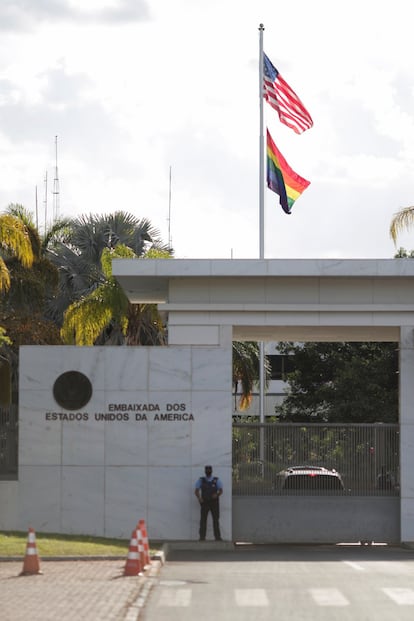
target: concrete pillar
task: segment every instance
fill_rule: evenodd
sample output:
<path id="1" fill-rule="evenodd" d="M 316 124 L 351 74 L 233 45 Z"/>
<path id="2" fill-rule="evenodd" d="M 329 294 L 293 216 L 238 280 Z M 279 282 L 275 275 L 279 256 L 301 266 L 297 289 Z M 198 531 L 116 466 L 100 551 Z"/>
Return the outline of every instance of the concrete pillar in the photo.
<path id="1" fill-rule="evenodd" d="M 400 331 L 400 451 L 400 474 L 401 496 L 401 542 L 414 542 L 414 327 L 403 326 Z"/>

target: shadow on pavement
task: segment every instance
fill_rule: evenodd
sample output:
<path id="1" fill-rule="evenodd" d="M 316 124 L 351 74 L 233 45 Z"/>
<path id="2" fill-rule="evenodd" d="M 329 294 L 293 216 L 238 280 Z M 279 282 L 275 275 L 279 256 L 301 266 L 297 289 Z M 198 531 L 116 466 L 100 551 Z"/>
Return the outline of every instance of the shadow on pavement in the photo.
<path id="1" fill-rule="evenodd" d="M 174 542 L 164 544 L 163 548 L 166 562 L 183 561 L 190 562 L 203 560 L 207 562 L 250 562 L 258 560 L 263 561 L 287 561 L 331 562 L 339 559 L 343 560 L 378 561 L 383 560 L 388 561 L 397 560 L 401 562 L 414 559 L 414 549 L 408 547 L 373 543 L 372 545 L 347 544 L 318 545 L 314 544 L 254 544 L 238 543 L 234 544 L 228 543 L 220 546 L 214 542 L 209 543 L 187 542 Z"/>

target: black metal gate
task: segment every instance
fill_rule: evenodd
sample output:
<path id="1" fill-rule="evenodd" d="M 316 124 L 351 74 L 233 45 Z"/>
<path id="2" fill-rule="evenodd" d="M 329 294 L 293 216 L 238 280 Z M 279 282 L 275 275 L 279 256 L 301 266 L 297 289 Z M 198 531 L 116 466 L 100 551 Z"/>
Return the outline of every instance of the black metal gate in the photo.
<path id="1" fill-rule="evenodd" d="M 10 480 L 17 479 L 18 465 L 18 409 L 17 405 L 12 405 L 0 408 L 0 480 Z"/>
<path id="2" fill-rule="evenodd" d="M 399 460 L 399 424 L 374 424 L 234 423 L 233 431 L 233 539 L 242 541 L 269 542 L 326 543 L 364 541 L 399 542 L 400 535 Z M 306 473 L 311 477 L 325 469 L 341 481 L 341 486 L 283 485 L 289 476 Z"/>

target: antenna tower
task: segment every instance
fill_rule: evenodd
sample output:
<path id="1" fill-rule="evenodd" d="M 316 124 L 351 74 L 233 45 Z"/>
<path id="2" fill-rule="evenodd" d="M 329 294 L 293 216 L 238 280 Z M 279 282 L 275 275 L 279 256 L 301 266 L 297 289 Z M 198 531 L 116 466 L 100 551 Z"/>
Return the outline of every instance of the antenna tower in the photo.
<path id="1" fill-rule="evenodd" d="M 58 136 L 55 136 L 55 174 L 53 188 L 53 223 L 55 223 L 59 218 L 60 204 L 59 206 L 60 198 L 59 184 L 58 167 L 58 159 L 57 144 L 57 140 Z"/>
<path id="2" fill-rule="evenodd" d="M 44 233 L 46 236 L 47 228 L 47 171 L 45 171 L 44 184 L 44 229 Z"/>

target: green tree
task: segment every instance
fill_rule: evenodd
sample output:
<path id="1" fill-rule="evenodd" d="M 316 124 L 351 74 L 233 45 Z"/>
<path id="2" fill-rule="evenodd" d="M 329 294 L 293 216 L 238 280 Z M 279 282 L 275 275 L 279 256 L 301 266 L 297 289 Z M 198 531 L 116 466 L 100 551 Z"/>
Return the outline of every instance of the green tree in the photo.
<path id="1" fill-rule="evenodd" d="M 139 220 L 133 215 L 119 211 L 112 215 L 94 216 L 83 216 L 69 223 L 65 237 L 49 249 L 60 274 L 60 288 L 54 316 L 62 325 L 62 337 L 66 343 L 81 345 L 117 345 L 121 344 L 136 345 L 165 345 L 165 325 L 155 304 L 130 304 L 125 294 L 112 275 L 112 258 L 171 258 L 171 250 L 162 242 L 158 230 L 146 219 Z"/>
<path id="2" fill-rule="evenodd" d="M 27 242 L 30 248 L 31 257 L 29 262 L 22 261 L 19 256 L 9 253 L 5 254 L 5 262 L 9 272 L 11 285 L 5 293 L 2 300 L 2 309 L 14 312 L 25 312 L 29 315 L 38 314 L 45 315 L 47 302 L 54 295 L 58 280 L 57 270 L 45 255 L 45 248 L 32 219 L 32 214 L 19 204 L 10 204 L 7 208 L 5 217 L 12 218 L 24 229 Z"/>
<path id="3" fill-rule="evenodd" d="M 23 222 L 18 218 L 10 214 L 6 213 L 0 216 L 0 291 L 2 292 L 10 290 L 10 272 L 7 263 L 14 258 L 17 258 L 21 265 L 25 267 L 31 267 L 34 258 L 32 246 L 27 228 Z"/>
<path id="4" fill-rule="evenodd" d="M 2 372 L 0 380 L 2 394 L 10 394 L 10 378 L 15 401 L 17 398 L 18 374 L 18 354 L 20 345 L 49 344 L 61 343 L 58 328 L 46 318 L 46 308 L 48 299 L 53 296 L 57 281 L 57 269 L 45 258 L 41 240 L 29 212 L 20 204 L 10 204 L 4 214 L 0 216 L 0 262 L 3 266 L 3 272 L 6 276 L 0 300 L 0 355 L 2 370 L 7 369 L 7 374 Z M 8 395 L 2 402 L 10 400 Z"/>
<path id="5" fill-rule="evenodd" d="M 236 400 L 239 384 L 241 388 L 241 395 L 237 406 L 240 411 L 244 411 L 250 407 L 252 399 L 252 394 L 254 386 L 258 384 L 260 376 L 260 356 L 258 343 L 246 341 L 243 342 L 235 341 L 233 343 L 232 361 L 233 369 L 233 385 L 235 398 Z M 266 383 L 270 376 L 270 364 L 265 356 L 265 364 L 264 371 Z"/>
<path id="6" fill-rule="evenodd" d="M 396 343 L 279 343 L 280 353 L 294 356 L 294 371 L 287 376 L 288 390 L 283 404 L 276 406 L 275 411 L 280 420 L 299 422 L 305 421 L 324 422 L 396 422 L 398 418 L 398 356 Z"/>
<path id="7" fill-rule="evenodd" d="M 59 271 L 59 283 L 58 292 L 50 311 L 51 316 L 59 325 L 63 325 L 63 316 L 67 309 L 76 302 L 89 296 L 96 289 L 105 284 L 107 279 L 101 259 L 103 252 L 112 252 L 119 244 L 132 251 L 134 257 L 141 257 L 148 254 L 148 250 L 159 251 L 162 256 L 169 256 L 173 253 L 161 240 L 158 230 L 146 219 L 139 219 L 132 215 L 121 211 L 108 215 L 96 215 L 82 216 L 73 220 L 66 221 L 48 241 L 48 255 Z"/>
<path id="8" fill-rule="evenodd" d="M 404 248 L 402 247 L 400 247 L 397 252 L 394 256 L 394 258 L 414 258 L 414 250 L 408 251 Z"/>
<path id="9" fill-rule="evenodd" d="M 112 275 L 112 258 L 136 258 L 132 250 L 119 243 L 114 250 L 104 249 L 101 256 L 102 272 L 104 279 L 94 290 L 69 306 L 65 313 L 61 333 L 63 341 L 68 344 L 84 345 L 105 344 L 115 345 L 124 343 L 128 345 L 165 345 L 165 329 L 156 305 L 150 304 L 131 304 L 123 290 Z"/>

